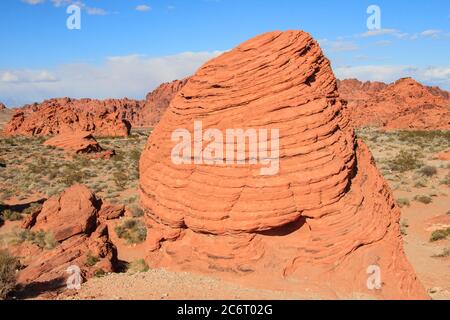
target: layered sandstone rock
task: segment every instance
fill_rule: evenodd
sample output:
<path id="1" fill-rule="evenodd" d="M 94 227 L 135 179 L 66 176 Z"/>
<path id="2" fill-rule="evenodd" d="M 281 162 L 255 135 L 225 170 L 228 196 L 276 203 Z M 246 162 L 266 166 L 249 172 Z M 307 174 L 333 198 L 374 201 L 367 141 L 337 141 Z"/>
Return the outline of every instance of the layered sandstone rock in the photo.
<path id="1" fill-rule="evenodd" d="M 112 150 L 104 150 L 95 139 L 90 132 L 75 132 L 73 133 L 67 133 L 61 134 L 46 141 L 43 145 L 50 146 L 62 149 L 70 153 L 81 154 L 86 154 L 94 157 L 95 158 L 103 158 L 108 159 L 116 153 Z"/>
<path id="2" fill-rule="evenodd" d="M 345 109 L 354 127 L 371 126 L 382 127 L 388 129 L 450 130 L 450 93 L 435 87 L 427 87 L 410 78 L 403 78 L 389 85 L 379 82 L 363 82 L 353 79 L 339 81 L 339 91 L 342 98 L 348 101 L 348 105 Z"/>
<path id="3" fill-rule="evenodd" d="M 131 126 L 128 120 L 126 120 L 126 112 L 136 109 L 139 104 L 137 101 L 125 99 L 123 100 L 116 100 L 112 99 L 103 101 L 87 99 L 76 100 L 67 98 L 47 100 L 40 104 L 27 105 L 17 110 L 10 121 L 5 126 L 3 131 L 5 135 L 10 136 L 16 135 L 35 136 L 40 136 L 55 135 L 63 133 L 71 133 L 79 131 L 85 131 L 90 132 L 96 136 L 127 136 L 130 132 Z"/>
<path id="4" fill-rule="evenodd" d="M 177 80 L 167 83 L 162 84 L 156 89 L 148 94 L 147 95 L 141 111 L 137 120 L 132 121 L 133 125 L 144 127 L 154 126 L 159 122 L 161 117 L 165 112 L 174 96 L 181 90 L 188 80 L 186 79 L 182 80 Z"/>
<path id="5" fill-rule="evenodd" d="M 376 168 L 371 155 L 364 143 L 356 140 L 339 98 L 335 77 L 318 44 L 306 32 L 288 31 L 263 34 L 212 60 L 199 69 L 175 97 L 150 138 L 142 155 L 140 165 L 140 183 L 141 203 L 146 212 L 148 231 L 147 245 L 151 251 L 147 260 L 153 266 L 202 272 L 267 288 L 303 292 L 306 297 L 352 298 L 359 297 L 394 298 L 424 298 L 425 294 L 403 252 L 399 226 L 400 212 L 387 185 Z M 193 164 L 197 154 L 190 155 L 191 164 L 175 164 L 172 160 L 172 133 L 178 129 L 186 129 L 194 137 L 194 121 L 202 121 L 204 131 L 215 128 L 223 132 L 227 129 L 279 129 L 280 160 L 278 173 L 274 175 L 261 175 L 262 164 L 249 164 L 249 154 L 245 164 Z M 382 278 L 381 289 L 368 290 L 370 265 L 379 268 Z"/>
<path id="6" fill-rule="evenodd" d="M 19 273 L 18 280 L 21 285 L 44 286 L 61 285 L 65 288 L 65 280 L 69 275 L 66 269 L 71 266 L 79 267 L 84 278 L 92 277 L 97 270 L 108 272 L 114 271 L 117 263 L 117 254 L 116 249 L 109 239 L 108 227 L 99 220 L 99 213 L 102 209 L 102 201 L 95 196 L 89 189 L 81 185 L 76 185 L 64 191 L 61 195 L 52 197 L 44 203 L 41 211 L 36 213 L 33 220 L 25 226 L 33 232 L 45 231 L 47 235 L 51 234 L 58 243 L 54 249 L 42 249 L 35 245 L 28 242 L 10 248 L 13 254 L 19 257 L 24 267 Z M 88 261 L 88 256 L 95 258 L 95 265 Z"/>

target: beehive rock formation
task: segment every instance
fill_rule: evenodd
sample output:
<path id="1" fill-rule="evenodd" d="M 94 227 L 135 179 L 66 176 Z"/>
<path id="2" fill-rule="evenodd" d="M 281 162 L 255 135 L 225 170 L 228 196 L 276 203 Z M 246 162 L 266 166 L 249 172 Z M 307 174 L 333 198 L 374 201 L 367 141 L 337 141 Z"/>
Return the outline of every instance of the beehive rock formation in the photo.
<path id="1" fill-rule="evenodd" d="M 97 198 L 93 192 L 83 185 L 74 185 L 60 194 L 49 199 L 44 203 L 42 209 L 34 215 L 33 221 L 29 221 L 26 227 L 33 232 L 43 231 L 47 234 L 51 234 L 58 244 L 54 249 L 42 249 L 28 241 L 16 246 L 9 247 L 13 254 L 21 258 L 21 262 L 25 267 L 19 272 L 18 280 L 21 285 L 42 286 L 61 285 L 65 286 L 65 280 L 69 275 L 66 271 L 69 266 L 75 265 L 80 268 L 84 278 L 93 277 L 96 271 L 101 269 L 105 272 L 111 272 L 116 269 L 117 261 L 117 250 L 110 240 L 107 226 L 103 222 L 103 218 L 99 215 L 103 207 L 108 205 L 103 204 L 101 200 Z M 87 262 L 88 256 L 96 258 L 97 262 L 93 265 Z"/>
<path id="2" fill-rule="evenodd" d="M 61 134 L 48 140 L 44 142 L 44 145 L 51 146 L 62 149 L 70 153 L 79 154 L 85 154 L 91 156 L 95 158 L 105 158 L 107 159 L 116 153 L 112 150 L 104 150 L 90 132 L 84 132 L 80 132 L 68 133 Z"/>
<path id="3" fill-rule="evenodd" d="M 305 32 L 289 31 L 263 34 L 212 60 L 199 69 L 175 97 L 150 138 L 142 155 L 140 165 L 140 184 L 141 202 L 145 210 L 149 229 L 147 243 L 151 251 L 147 260 L 152 265 L 207 273 L 272 289 L 301 291 L 308 297 L 350 298 L 359 297 L 394 298 L 424 298 L 425 294 L 403 252 L 399 228 L 399 211 L 388 187 L 376 168 L 370 153 L 364 143 L 356 140 L 347 118 L 343 115 L 334 75 L 318 44 Z M 193 133 L 194 120 L 203 122 L 203 130 L 213 128 L 221 130 L 259 128 L 280 129 L 280 169 L 277 175 L 260 175 L 260 164 L 209 165 L 174 164 L 171 159 L 172 147 L 171 136 L 174 130 L 184 128 Z M 367 286 L 367 268 L 372 265 L 379 266 L 382 276 L 382 289 L 370 291 Z"/>
<path id="4" fill-rule="evenodd" d="M 403 78 L 389 85 L 381 82 L 362 82 L 355 79 L 351 79 L 339 81 L 339 88 L 340 96 L 348 102 L 347 106 L 344 110 L 348 115 L 351 120 L 351 124 L 355 127 L 372 126 L 384 128 L 389 130 L 402 129 L 425 130 L 450 130 L 450 93 L 435 87 L 428 87 L 423 85 L 411 78 Z"/>
<path id="5" fill-rule="evenodd" d="M 126 118 L 126 114 L 127 110 L 134 110 L 139 103 L 132 100 L 116 100 L 112 99 L 103 101 L 87 99 L 78 100 L 67 98 L 54 99 L 47 100 L 40 104 L 27 105 L 17 110 L 10 121 L 6 124 L 3 130 L 4 135 L 9 136 L 19 135 L 30 136 L 44 136 L 81 131 L 87 131 L 97 136 L 126 136 L 130 134 L 131 125 Z"/>

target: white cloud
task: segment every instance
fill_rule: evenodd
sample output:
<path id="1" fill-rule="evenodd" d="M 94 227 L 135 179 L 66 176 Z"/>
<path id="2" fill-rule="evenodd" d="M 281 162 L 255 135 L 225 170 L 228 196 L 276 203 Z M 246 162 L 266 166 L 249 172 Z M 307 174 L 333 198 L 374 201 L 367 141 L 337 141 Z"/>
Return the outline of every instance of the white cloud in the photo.
<path id="1" fill-rule="evenodd" d="M 152 8 L 150 6 L 144 4 L 136 6 L 135 10 L 136 9 L 138 11 L 143 11 L 141 12 L 150 11 Z"/>
<path id="2" fill-rule="evenodd" d="M 90 15 L 107 15 L 108 13 L 107 11 L 101 8 L 86 7 L 86 12 Z"/>
<path id="3" fill-rule="evenodd" d="M 374 30 L 370 30 L 362 34 L 359 35 L 362 37 L 369 37 L 385 35 L 402 35 L 403 33 L 395 29 L 376 29 Z"/>
<path id="4" fill-rule="evenodd" d="M 75 98 L 120 98 L 125 97 L 143 99 L 146 94 L 163 82 L 184 78 L 194 73 L 202 64 L 221 53 L 217 51 L 213 52 L 186 52 L 171 56 L 153 57 L 138 55 L 107 57 L 102 65 L 95 65 L 86 63 L 68 64 L 49 70 L 0 70 L 0 101 L 4 102 L 9 106 L 18 106 L 28 103 L 41 101 L 48 98 L 69 96 Z"/>
<path id="5" fill-rule="evenodd" d="M 46 0 L 22 0 L 22 2 L 32 5 L 35 5 L 43 3 Z"/>
<path id="6" fill-rule="evenodd" d="M 412 77 L 423 83 L 430 85 L 436 85 L 448 90 L 450 87 L 450 66 L 433 66 L 421 68 L 403 65 L 364 65 L 362 66 L 343 66 L 335 68 L 334 71 L 337 77 L 341 79 L 354 78 L 365 81 L 381 81 L 389 83 L 404 77 Z"/>
<path id="7" fill-rule="evenodd" d="M 437 39 L 442 32 L 441 30 L 434 29 L 430 29 L 422 32 L 419 34 L 423 37 L 427 37 L 435 39 Z"/>

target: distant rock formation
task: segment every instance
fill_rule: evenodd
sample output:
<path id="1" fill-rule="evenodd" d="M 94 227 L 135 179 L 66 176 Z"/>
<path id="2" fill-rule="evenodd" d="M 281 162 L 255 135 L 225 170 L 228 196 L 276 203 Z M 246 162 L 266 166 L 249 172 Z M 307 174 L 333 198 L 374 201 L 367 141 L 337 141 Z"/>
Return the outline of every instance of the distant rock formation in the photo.
<path id="1" fill-rule="evenodd" d="M 309 34 L 298 30 L 263 34 L 212 60 L 199 69 L 174 98 L 161 121 L 152 134 L 141 157 L 140 168 L 140 184 L 141 206 L 145 209 L 148 231 L 147 245 L 151 251 L 146 261 L 153 266 L 201 272 L 266 288 L 304 292 L 306 297 L 353 298 L 362 297 L 389 298 L 425 298 L 426 294 L 404 254 L 399 225 L 400 211 L 387 184 L 382 178 L 366 145 L 355 137 L 348 116 L 344 114 L 334 75 L 318 44 Z M 280 141 L 279 174 L 260 176 L 261 164 L 249 164 L 250 155 L 246 154 L 247 164 L 175 164 L 172 160 L 172 133 L 177 129 L 185 129 L 193 136 L 194 120 L 202 120 L 203 130 L 216 129 L 224 133 L 226 129 L 279 129 Z M 377 277 L 367 272 L 381 275 L 377 286 L 369 277 Z M 192 163 L 197 155 L 193 154 L 188 159 Z"/>
<path id="2" fill-rule="evenodd" d="M 98 158 L 109 158 L 116 153 L 112 150 L 104 150 L 95 139 L 90 132 L 75 132 L 73 133 L 69 133 L 61 134 L 50 139 L 45 142 L 44 141 L 44 145 L 51 146 L 62 149 L 70 153 L 79 154 L 84 154 Z"/>
<path id="3" fill-rule="evenodd" d="M 41 136 L 54 135 L 79 131 L 85 131 L 90 132 L 96 136 L 125 136 L 129 135 L 131 127 L 130 123 L 124 118 L 118 110 L 126 110 L 135 108 L 138 102 L 131 100 L 116 100 L 112 99 L 103 101 L 87 99 L 75 100 L 68 98 L 46 100 L 41 104 L 28 105 L 16 111 L 9 123 L 4 126 L 4 134 L 8 136 L 18 135 L 31 136 Z"/>
<path id="4" fill-rule="evenodd" d="M 186 83 L 188 79 L 182 80 L 177 80 L 167 83 L 162 84 L 156 89 L 148 94 L 147 94 L 145 102 L 142 105 L 141 111 L 137 114 L 138 116 L 130 120 L 134 126 L 141 127 L 152 127 L 157 124 L 169 105 L 174 96 L 181 90 Z"/>
<path id="5" fill-rule="evenodd" d="M 0 111 L 6 109 L 6 106 L 2 103 L 0 101 Z"/>
<path id="6" fill-rule="evenodd" d="M 17 246 L 11 246 L 10 249 L 13 254 L 21 258 L 21 263 L 25 266 L 19 273 L 18 278 L 19 284 L 36 286 L 41 285 L 62 284 L 65 288 L 65 281 L 71 275 L 66 271 L 71 265 L 80 268 L 81 276 L 86 279 L 92 277 L 98 272 L 111 272 L 115 270 L 117 263 L 117 252 L 115 247 L 110 241 L 107 227 L 100 218 L 99 213 L 103 206 L 102 201 L 95 196 L 87 187 L 80 185 L 75 185 L 65 190 L 61 195 L 52 197 L 44 203 L 42 209 L 33 215 L 33 219 L 28 221 L 26 227 L 32 232 L 42 232 L 53 237 L 57 244 L 55 248 L 44 249 L 27 241 Z"/>
<path id="7" fill-rule="evenodd" d="M 349 102 L 345 110 L 347 112 L 353 126 L 357 127 L 370 126 L 380 127 L 388 129 L 446 130 L 450 130 L 450 93 L 435 87 L 428 87 L 423 85 L 411 78 L 403 78 L 389 85 L 381 82 L 362 82 L 355 79 L 343 80 L 338 82 L 339 90 L 341 97 Z"/>
<path id="8" fill-rule="evenodd" d="M 156 125 L 167 108 L 172 98 L 186 83 L 187 79 L 163 84 L 148 94 L 145 101 L 126 99 L 109 99 L 105 100 L 83 99 L 74 99 L 66 98 L 46 100 L 40 104 L 30 104 L 16 110 L 10 121 L 4 127 L 3 134 L 7 136 L 21 135 L 28 136 L 41 136 L 54 135 L 79 131 L 87 131 L 96 136 L 127 136 L 130 132 L 131 127 L 150 127 Z"/>

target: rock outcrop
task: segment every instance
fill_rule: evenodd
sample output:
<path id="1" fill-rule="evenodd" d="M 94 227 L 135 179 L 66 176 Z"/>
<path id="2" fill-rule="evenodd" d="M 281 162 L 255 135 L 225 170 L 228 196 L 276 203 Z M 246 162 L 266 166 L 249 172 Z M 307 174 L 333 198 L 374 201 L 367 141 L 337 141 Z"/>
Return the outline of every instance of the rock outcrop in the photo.
<path id="1" fill-rule="evenodd" d="M 2 103 L 0 101 L 0 111 L 6 109 L 6 106 Z"/>
<path id="2" fill-rule="evenodd" d="M 404 254 L 399 228 L 400 212 L 387 185 L 376 168 L 371 154 L 363 142 L 356 139 L 340 100 L 334 75 L 318 44 L 305 32 L 289 31 L 263 34 L 212 60 L 199 69 L 175 97 L 149 139 L 140 161 L 140 184 L 141 206 L 145 209 L 148 232 L 147 244 L 150 251 L 147 261 L 152 266 L 206 273 L 267 288 L 303 292 L 306 297 L 351 298 L 364 297 L 389 298 L 425 298 L 426 294 Z M 172 160 L 173 147 L 172 134 L 178 129 L 185 129 L 194 137 L 194 121 L 202 121 L 203 130 L 216 129 L 224 133 L 228 129 L 258 129 L 279 130 L 279 173 L 274 175 L 261 175 L 262 164 L 249 164 L 250 156 L 246 153 L 246 163 L 222 164 L 223 155 L 215 154 L 216 164 L 193 164 L 198 157 L 196 153 L 186 157 L 192 164 L 176 164 Z M 382 281 L 378 289 L 368 287 L 374 269 L 379 270 Z M 236 140 L 226 145 L 236 151 Z"/>
<path id="3" fill-rule="evenodd" d="M 39 104 L 26 105 L 16 111 L 8 121 L 3 130 L 3 134 L 7 136 L 21 135 L 28 136 L 42 136 L 64 134 L 80 131 L 87 131 L 96 136 L 125 136 L 129 135 L 131 127 L 151 127 L 158 123 L 174 95 L 183 87 L 187 80 L 185 79 L 163 84 L 147 95 L 144 101 L 125 99 L 109 99 L 105 100 L 64 98 L 47 100 Z"/>
<path id="4" fill-rule="evenodd" d="M 162 84 L 156 89 L 148 94 L 147 95 L 141 111 L 139 115 L 139 119 L 136 121 L 132 121 L 133 125 L 144 127 L 150 127 L 155 125 L 159 122 L 161 117 L 165 112 L 174 96 L 181 90 L 188 80 L 186 79 L 182 80 L 177 80 L 167 83 Z"/>
<path id="5" fill-rule="evenodd" d="M 372 126 L 385 128 L 389 130 L 396 129 L 439 130 L 450 130 L 450 93 L 435 87 L 427 87 L 410 78 L 403 78 L 389 85 L 379 82 L 363 82 L 353 79 L 339 81 L 339 91 L 342 98 L 349 102 L 345 109 L 354 127 Z"/>
<path id="6" fill-rule="evenodd" d="M 86 131 L 98 136 L 127 136 L 130 132 L 131 126 L 125 115 L 128 110 L 134 110 L 140 103 L 136 101 L 127 99 L 121 100 L 112 99 L 103 101 L 87 99 L 76 100 L 68 98 L 46 100 L 40 104 L 27 105 L 17 110 L 10 121 L 5 126 L 3 130 L 4 134 L 8 136 L 18 135 L 31 136 L 44 136 L 81 131 Z"/>
<path id="7" fill-rule="evenodd" d="M 94 158 L 103 158 L 108 159 L 116 153 L 112 150 L 104 150 L 90 132 L 76 132 L 70 133 L 61 134 L 46 141 L 43 145 L 50 146 L 62 149 L 70 153 L 79 154 L 85 154 L 93 157 Z"/>
<path id="8" fill-rule="evenodd" d="M 66 272 L 69 266 L 75 266 L 79 267 L 84 278 L 93 277 L 96 271 L 111 272 L 115 270 L 117 263 L 117 254 L 115 246 L 109 241 L 108 227 L 99 220 L 99 213 L 102 209 L 102 201 L 95 196 L 89 189 L 81 185 L 75 185 L 64 191 L 61 195 L 52 197 L 44 203 L 41 211 L 35 214 L 34 220 L 29 222 L 26 227 L 32 232 L 44 232 L 48 235 L 52 235 L 57 244 L 56 248 L 48 249 L 43 249 L 26 241 L 20 245 L 10 247 L 11 252 L 20 258 L 24 268 L 19 272 L 18 279 L 19 283 L 24 286 L 44 286 L 61 285 L 65 288 L 65 280 L 70 275 Z"/>

